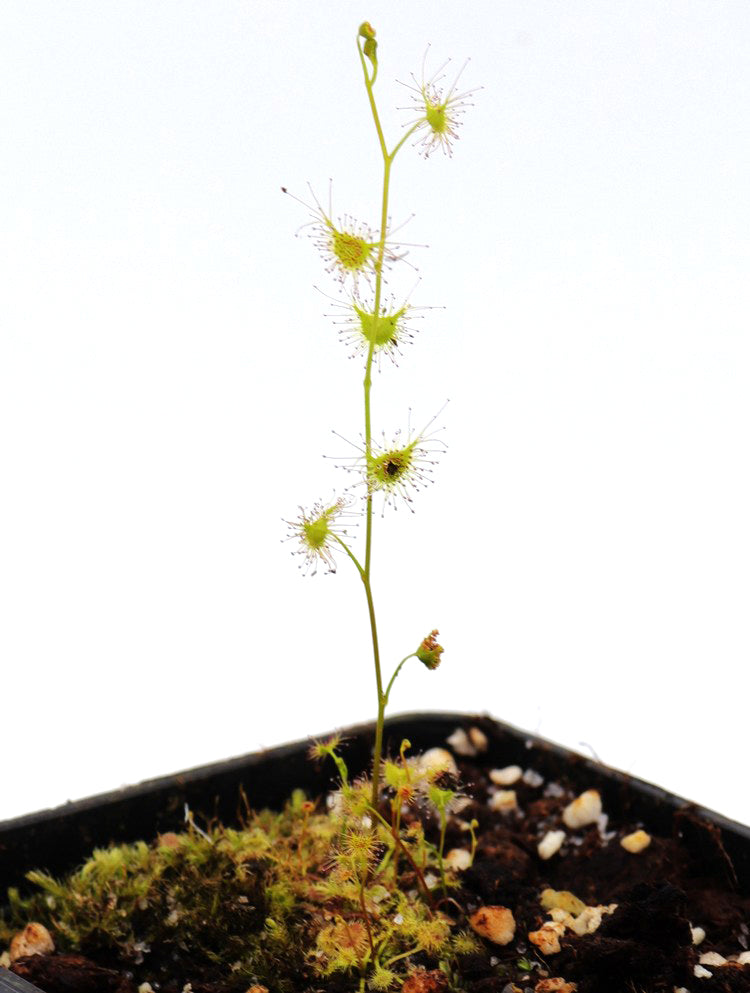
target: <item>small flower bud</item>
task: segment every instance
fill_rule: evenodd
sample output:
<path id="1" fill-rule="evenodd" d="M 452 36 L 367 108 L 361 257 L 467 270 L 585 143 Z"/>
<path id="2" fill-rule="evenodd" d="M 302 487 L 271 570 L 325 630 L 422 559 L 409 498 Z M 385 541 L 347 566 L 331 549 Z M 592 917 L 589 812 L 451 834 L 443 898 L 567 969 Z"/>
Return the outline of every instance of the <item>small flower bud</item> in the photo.
<path id="1" fill-rule="evenodd" d="M 439 665 L 444 648 L 436 642 L 436 637 L 439 633 L 438 630 L 433 630 L 428 636 L 423 639 L 415 654 L 419 660 L 430 670 L 435 670 Z"/>
<path id="2" fill-rule="evenodd" d="M 376 32 L 369 22 L 364 22 L 360 25 L 359 32 L 359 37 L 365 39 L 363 50 L 365 55 L 370 61 L 374 69 L 377 70 L 377 42 L 375 38 Z"/>

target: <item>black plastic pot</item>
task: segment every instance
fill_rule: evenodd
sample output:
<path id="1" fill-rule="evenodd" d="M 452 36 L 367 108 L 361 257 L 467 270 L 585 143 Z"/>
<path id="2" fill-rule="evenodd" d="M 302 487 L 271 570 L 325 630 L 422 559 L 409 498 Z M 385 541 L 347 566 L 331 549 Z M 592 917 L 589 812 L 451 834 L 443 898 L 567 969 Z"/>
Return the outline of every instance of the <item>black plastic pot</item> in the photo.
<path id="1" fill-rule="evenodd" d="M 194 814 L 233 823 L 242 807 L 241 790 L 252 808 L 280 807 L 296 787 L 312 795 L 323 793 L 335 782 L 329 767 L 318 768 L 309 760 L 307 740 L 201 767 L 0 823 L 0 894 L 4 895 L 10 885 L 24 890 L 25 872 L 38 867 L 57 875 L 78 865 L 94 847 L 155 837 L 157 833 L 184 828 L 186 805 Z M 386 724 L 386 749 L 396 753 L 403 739 L 408 738 L 414 752 L 441 745 L 456 728 L 480 727 L 489 740 L 488 750 L 480 759 L 488 768 L 516 764 L 534 769 L 547 779 L 554 779 L 580 790 L 599 788 L 605 810 L 613 816 L 645 823 L 652 833 L 672 834 L 674 814 L 687 806 L 721 833 L 721 846 L 727 857 L 716 869 L 725 876 L 731 863 L 736 887 L 742 892 L 750 892 L 750 828 L 688 802 L 653 785 L 634 778 L 516 728 L 484 716 L 441 712 L 429 714 L 414 713 L 391 717 Z M 345 731 L 345 759 L 353 775 L 368 769 L 374 740 L 374 724 L 354 726 Z M 40 993 L 35 986 L 0 968 L 0 993 Z"/>
<path id="2" fill-rule="evenodd" d="M 37 987 L 18 976 L 4 969 L 0 969 L 0 993 L 40 993 Z"/>

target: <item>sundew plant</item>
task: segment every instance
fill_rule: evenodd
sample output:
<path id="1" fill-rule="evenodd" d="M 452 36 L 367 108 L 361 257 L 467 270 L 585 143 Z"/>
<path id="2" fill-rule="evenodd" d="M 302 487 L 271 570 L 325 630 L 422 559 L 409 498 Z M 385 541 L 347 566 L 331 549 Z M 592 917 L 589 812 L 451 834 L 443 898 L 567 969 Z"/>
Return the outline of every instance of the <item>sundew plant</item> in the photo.
<path id="1" fill-rule="evenodd" d="M 415 657 L 431 670 L 438 667 L 443 650 L 437 641 L 438 630 L 432 631 L 397 664 L 387 684 L 384 679 L 371 577 L 375 506 L 382 498 L 385 507 L 411 503 L 412 493 L 431 480 L 433 466 L 444 447 L 431 420 L 423 430 L 415 433 L 410 426 L 389 436 L 382 432 L 376 441 L 373 430 L 373 367 L 385 357 L 395 360 L 402 346 L 413 338 L 414 311 L 408 299 L 401 302 L 384 291 L 384 273 L 405 262 L 405 247 L 395 242 L 388 223 L 392 168 L 397 155 L 405 148 L 416 147 L 426 159 L 436 151 L 451 157 L 461 119 L 473 91 L 459 91 L 460 71 L 451 85 L 446 85 L 445 63 L 427 79 L 424 72 L 405 86 L 409 94 L 409 118 L 399 139 L 390 150 L 381 126 L 375 94 L 378 66 L 376 31 L 367 21 L 358 29 L 357 46 L 366 93 L 383 162 L 383 177 L 379 227 L 373 228 L 345 214 L 334 220 L 314 197 L 309 227 L 313 242 L 324 257 L 327 272 L 335 279 L 342 296 L 337 305 L 339 334 L 352 351 L 361 355 L 364 367 L 363 391 L 364 425 L 361 444 L 346 468 L 358 475 L 357 483 L 340 497 L 315 503 L 310 509 L 301 509 L 296 520 L 287 522 L 306 570 L 314 575 L 318 566 L 335 573 L 337 554 L 347 558 L 363 583 L 370 625 L 377 696 L 377 716 L 372 781 L 372 805 L 377 806 L 380 788 L 384 716 L 394 682 L 405 662 Z M 355 516 L 364 517 L 364 549 L 354 547 L 346 525 Z"/>

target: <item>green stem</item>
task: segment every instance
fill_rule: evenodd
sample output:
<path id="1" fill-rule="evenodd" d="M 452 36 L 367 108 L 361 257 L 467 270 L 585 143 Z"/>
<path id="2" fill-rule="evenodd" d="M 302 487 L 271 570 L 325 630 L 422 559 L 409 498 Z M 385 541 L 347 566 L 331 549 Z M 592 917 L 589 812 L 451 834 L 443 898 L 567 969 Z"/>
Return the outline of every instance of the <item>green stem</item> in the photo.
<path id="1" fill-rule="evenodd" d="M 373 492 L 369 471 L 372 455 L 372 428 L 371 405 L 372 372 L 375 344 L 372 340 L 369 345 L 363 382 L 365 434 L 365 471 L 367 475 L 366 526 L 364 568 L 358 566 L 365 589 L 370 620 L 377 693 L 377 709 L 376 732 L 373 759 L 372 794 L 372 805 L 376 808 L 379 797 L 380 773 L 382 761 L 383 729 L 385 710 L 393 680 L 403 664 L 403 659 L 384 693 L 378 642 L 377 628 L 371 582 L 372 545 L 373 533 Z M 392 151 L 388 152 L 374 96 L 374 85 L 377 72 L 376 68 L 369 74 L 361 40 L 358 35 L 357 45 L 370 107 L 377 134 L 384 165 L 381 211 L 380 237 L 375 264 L 375 283 L 373 312 L 376 317 L 380 313 L 382 293 L 382 280 L 388 218 L 388 209 L 391 167 L 396 154 L 419 125 L 415 124 L 404 135 Z"/>
<path id="2" fill-rule="evenodd" d="M 416 657 L 416 653 L 410 653 L 399 663 L 389 682 L 384 695 L 385 697 L 385 704 L 387 705 L 391 689 L 395 680 L 404 664 L 412 657 Z"/>
<path id="3" fill-rule="evenodd" d="M 383 725 L 385 708 L 389 692 L 383 692 L 377 628 L 372 592 L 367 564 L 363 568 L 359 561 L 351 550 L 339 536 L 334 534 L 333 537 L 344 550 L 357 569 L 364 585 L 370 622 L 378 701 L 378 713 L 376 725 L 376 738 L 374 752 L 372 804 L 376 808 L 379 795 L 380 768 L 382 755 Z M 389 688 L 392 684 L 392 678 Z"/>
<path id="4" fill-rule="evenodd" d="M 430 908 L 433 901 L 432 894 L 427 884 L 422 871 L 409 851 L 406 844 L 392 824 L 389 824 L 375 807 L 371 807 L 370 812 L 390 833 L 393 839 L 395 848 L 400 850 L 410 864 L 418 882 L 422 886 L 427 903 L 427 910 L 430 917 L 433 916 Z"/>
<path id="5" fill-rule="evenodd" d="M 447 896 L 447 885 L 443 858 L 447 825 L 447 818 L 445 808 L 441 806 L 440 811 L 440 824 L 441 828 L 438 855 L 439 868 L 443 893 Z"/>
<path id="6" fill-rule="evenodd" d="M 335 539 L 344 550 L 355 566 L 364 582 L 365 575 L 365 571 L 354 554 L 350 549 L 337 534 L 331 532 L 331 537 Z"/>
<path id="7" fill-rule="evenodd" d="M 390 154 L 389 157 L 392 161 L 400 149 L 416 130 L 420 127 L 423 122 L 420 120 L 407 130 Z"/>
<path id="8" fill-rule="evenodd" d="M 367 913 L 364 891 L 364 882 L 360 880 L 359 898 L 360 906 L 367 934 L 370 951 L 370 955 L 371 959 L 374 958 L 375 952 L 369 914 Z"/>
<path id="9" fill-rule="evenodd" d="M 398 954 L 392 957 L 383 964 L 388 967 L 403 959 L 415 954 L 422 950 L 420 945 L 418 945 L 413 948 Z"/>
<path id="10" fill-rule="evenodd" d="M 371 628 L 377 697 L 377 710 L 376 733 L 373 758 L 372 805 L 376 808 L 379 797 L 380 771 L 382 759 L 383 727 L 387 694 L 384 695 L 378 643 L 377 629 L 371 582 L 373 522 L 373 491 L 368 475 L 367 484 L 365 556 L 363 582 L 365 589 Z M 358 39 L 358 49 L 362 65 L 366 89 L 384 163 L 380 238 L 375 266 L 375 295 L 373 311 L 376 316 L 380 312 L 382 289 L 382 274 L 387 227 L 390 174 L 392 158 L 388 153 L 378 113 L 373 90 L 375 75 L 369 76 L 362 48 Z M 374 340 L 368 350 L 363 387 L 364 393 L 365 437 L 365 470 L 368 474 L 372 456 L 371 390 L 374 352 Z"/>
<path id="11" fill-rule="evenodd" d="M 375 102 L 373 90 L 376 76 L 376 71 L 374 71 L 372 77 L 368 74 L 366 58 L 358 35 L 357 40 L 357 46 L 363 73 L 369 101 L 380 143 L 382 153 L 384 158 L 388 158 L 387 149 Z"/>
<path id="12" fill-rule="evenodd" d="M 370 620 L 378 702 L 375 743 L 373 757 L 373 773 L 371 797 L 372 806 L 376 808 L 379 798 L 380 768 L 382 759 L 383 731 L 386 698 L 383 692 L 378 640 L 373 600 L 369 577 L 367 577 L 364 582 Z"/>

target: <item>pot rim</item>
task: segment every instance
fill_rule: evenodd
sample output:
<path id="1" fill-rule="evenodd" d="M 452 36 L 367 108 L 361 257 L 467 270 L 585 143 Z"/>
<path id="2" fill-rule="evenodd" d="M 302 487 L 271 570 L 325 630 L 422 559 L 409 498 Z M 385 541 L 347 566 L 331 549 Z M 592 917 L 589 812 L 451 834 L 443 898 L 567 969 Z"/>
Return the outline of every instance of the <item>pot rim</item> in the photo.
<path id="1" fill-rule="evenodd" d="M 186 808 L 231 822 L 237 813 L 239 792 L 247 786 L 249 804 L 256 809 L 281 806 L 298 786 L 318 794 L 336 787 L 334 770 L 315 771 L 307 755 L 310 741 L 327 737 L 322 734 L 158 777 L 0 822 L 0 894 L 23 879 L 24 871 L 40 866 L 57 873 L 78 863 L 95 847 L 156 836 L 166 830 L 181 830 Z M 548 779 L 562 777 L 574 788 L 600 788 L 607 809 L 667 833 L 672 830 L 672 816 L 684 807 L 721 830 L 723 843 L 742 883 L 750 889 L 750 828 L 662 788 L 484 713 L 441 711 L 408 712 L 391 715 L 385 722 L 385 740 L 397 751 L 401 738 L 408 737 L 415 751 L 442 744 L 456 727 L 480 726 L 490 738 L 489 763 L 497 754 L 499 762 L 535 768 Z M 374 721 L 341 728 L 346 745 L 345 758 L 355 776 L 368 767 L 374 738 Z"/>

